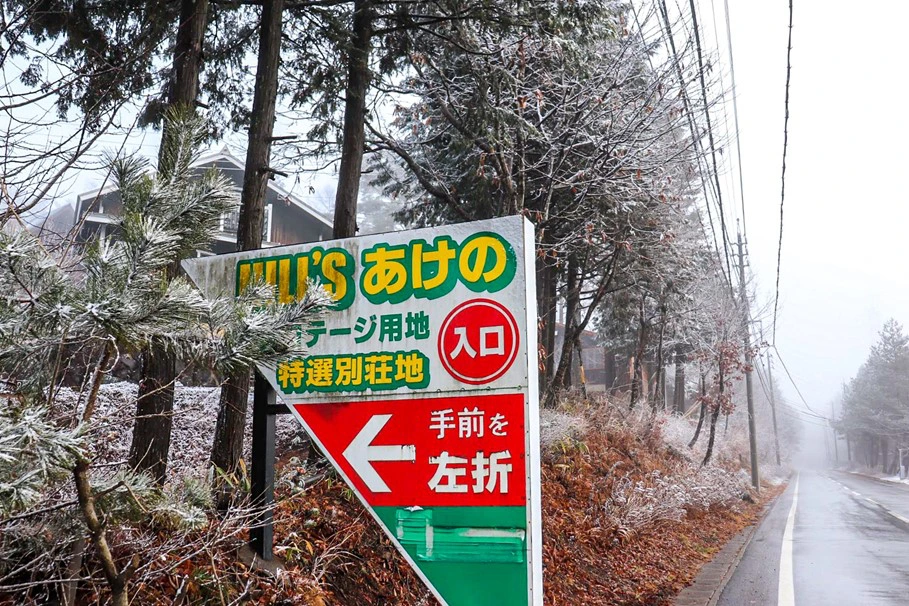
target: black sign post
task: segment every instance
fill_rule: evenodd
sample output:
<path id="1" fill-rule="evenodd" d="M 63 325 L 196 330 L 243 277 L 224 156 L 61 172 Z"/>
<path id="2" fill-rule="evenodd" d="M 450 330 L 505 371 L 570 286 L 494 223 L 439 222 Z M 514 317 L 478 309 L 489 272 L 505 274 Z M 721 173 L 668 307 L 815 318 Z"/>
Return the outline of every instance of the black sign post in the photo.
<path id="1" fill-rule="evenodd" d="M 276 404 L 276 394 L 266 378 L 256 371 L 254 385 L 252 434 L 250 477 L 252 504 L 257 513 L 256 523 L 250 529 L 250 547 L 261 560 L 268 562 L 273 559 L 273 519 L 275 464 L 275 418 L 277 414 L 286 414 L 290 412 L 284 405 Z"/>

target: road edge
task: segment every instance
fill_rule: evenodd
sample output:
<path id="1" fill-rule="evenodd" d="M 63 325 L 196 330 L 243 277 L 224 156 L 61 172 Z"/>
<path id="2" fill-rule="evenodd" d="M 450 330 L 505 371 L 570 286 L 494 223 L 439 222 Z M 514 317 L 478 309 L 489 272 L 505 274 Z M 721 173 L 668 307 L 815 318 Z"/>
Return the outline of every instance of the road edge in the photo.
<path id="1" fill-rule="evenodd" d="M 825 475 L 830 479 L 852 493 L 853 497 L 857 499 L 862 499 L 869 504 L 878 508 L 888 516 L 901 524 L 909 530 L 909 518 L 897 513 L 885 505 L 869 497 L 864 496 L 851 488 L 851 487 L 837 480 L 831 475 Z M 857 472 L 845 472 L 837 470 L 833 470 L 834 472 L 854 475 L 886 485 L 899 486 L 900 483 L 891 482 L 869 475 Z"/>
<path id="2" fill-rule="evenodd" d="M 830 472 L 857 476 L 877 482 L 885 485 L 896 486 L 904 486 L 909 490 L 909 484 L 902 482 L 889 480 L 876 475 L 859 471 L 855 471 L 835 468 L 828 468 L 826 471 Z"/>
<path id="3" fill-rule="evenodd" d="M 692 584 L 683 589 L 671 602 L 672 606 L 715 606 L 742 559 L 759 526 L 763 523 L 768 514 L 788 488 L 788 480 L 787 487 L 764 506 L 755 522 L 738 533 L 708 562 L 701 568 Z"/>

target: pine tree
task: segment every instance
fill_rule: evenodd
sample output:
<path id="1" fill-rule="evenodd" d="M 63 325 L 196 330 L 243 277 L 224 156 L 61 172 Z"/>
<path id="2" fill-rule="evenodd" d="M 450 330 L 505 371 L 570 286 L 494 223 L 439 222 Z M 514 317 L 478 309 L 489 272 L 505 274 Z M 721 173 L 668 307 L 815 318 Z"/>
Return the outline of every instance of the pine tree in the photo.
<path id="1" fill-rule="evenodd" d="M 113 160 L 113 170 L 125 205 L 118 236 L 99 240 L 78 260 L 81 271 L 72 271 L 73 260 L 54 256 L 26 231 L 0 232 L 0 370 L 4 405 L 0 414 L 0 512 L 15 515 L 35 504 L 42 492 L 61 489 L 67 476 L 78 499 L 77 512 L 97 556 L 115 606 L 128 605 L 130 577 L 140 563 L 134 558 L 115 557 L 111 530 L 116 528 L 118 504 L 154 491 L 146 476 L 123 472 L 114 487 L 100 487 L 101 476 L 93 469 L 93 457 L 105 420 L 96 414 L 99 390 L 121 354 L 136 351 L 154 343 L 185 360 L 227 372 L 255 363 L 303 353 L 297 335 L 329 300 L 323 289 L 312 286 L 303 301 L 279 306 L 274 288 L 261 285 L 238 299 L 207 300 L 184 278 L 165 279 L 166 270 L 188 250 L 202 246 L 215 235 L 221 215 L 235 208 L 238 200 L 227 178 L 212 170 L 199 178 L 191 168 L 207 125 L 189 112 L 169 112 L 169 126 L 174 134 L 163 156 L 167 169 L 149 177 L 144 162 L 130 158 Z M 78 368 L 82 360 L 90 360 L 82 374 L 82 396 L 74 409 L 59 398 L 64 373 Z"/>
<path id="2" fill-rule="evenodd" d="M 522 213 L 537 225 L 537 280 L 546 401 L 553 403 L 556 389 L 568 386 L 573 353 L 579 348 L 580 338 L 610 292 L 647 279 L 652 284 L 634 302 L 645 305 L 645 317 L 663 287 L 657 270 L 645 267 L 651 255 L 667 242 L 691 202 L 686 197 L 694 159 L 689 142 L 683 135 L 684 118 L 672 67 L 653 58 L 653 49 L 637 34 L 628 31 L 629 9 L 606 0 L 581 3 L 511 3 L 512 23 L 464 22 L 449 29 L 443 42 L 429 36 L 416 38 L 408 63 L 414 75 L 397 86 L 409 94 L 396 110 L 394 123 L 387 131 L 371 125 L 372 146 L 396 155 L 405 175 L 401 179 L 383 166 L 388 193 L 407 201 L 398 218 L 405 224 L 428 225 Z M 560 298 L 565 304 L 564 347 L 559 358 L 554 357 L 556 312 Z"/>
<path id="3" fill-rule="evenodd" d="M 846 389 L 842 417 L 836 425 L 837 429 L 846 433 L 847 439 L 858 444 L 860 453 L 866 464 L 872 467 L 877 465 L 879 456 L 883 455 L 883 463 L 886 471 L 890 451 L 909 444 L 909 338 L 904 333 L 901 325 L 891 318 L 883 326 L 877 342 L 872 348 L 867 359 Z"/>

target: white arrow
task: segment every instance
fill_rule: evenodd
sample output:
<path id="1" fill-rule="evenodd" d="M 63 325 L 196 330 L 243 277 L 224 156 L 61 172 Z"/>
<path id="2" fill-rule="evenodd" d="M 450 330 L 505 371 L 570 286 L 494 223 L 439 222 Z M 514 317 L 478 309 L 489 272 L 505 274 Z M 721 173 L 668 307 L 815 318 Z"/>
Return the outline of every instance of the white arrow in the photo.
<path id="1" fill-rule="evenodd" d="M 392 491 L 372 466 L 372 462 L 381 461 L 408 461 L 413 462 L 417 459 L 415 445 L 385 445 L 375 446 L 371 443 L 391 418 L 390 414 L 372 416 L 342 454 L 372 493 L 387 493 Z"/>

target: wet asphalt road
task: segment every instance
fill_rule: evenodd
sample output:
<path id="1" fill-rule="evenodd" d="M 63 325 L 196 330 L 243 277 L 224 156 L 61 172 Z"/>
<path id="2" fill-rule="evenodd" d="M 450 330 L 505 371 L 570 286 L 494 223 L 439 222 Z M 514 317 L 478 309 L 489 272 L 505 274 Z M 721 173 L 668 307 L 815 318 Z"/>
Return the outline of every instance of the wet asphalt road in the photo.
<path id="1" fill-rule="evenodd" d="M 909 605 L 909 485 L 889 483 L 850 474 L 828 471 L 801 471 L 798 478 L 798 496 L 791 538 L 793 602 L 780 594 L 780 569 L 786 523 L 790 513 L 796 488 L 795 478 L 762 522 L 719 600 L 718 606 L 842 606 Z"/>

